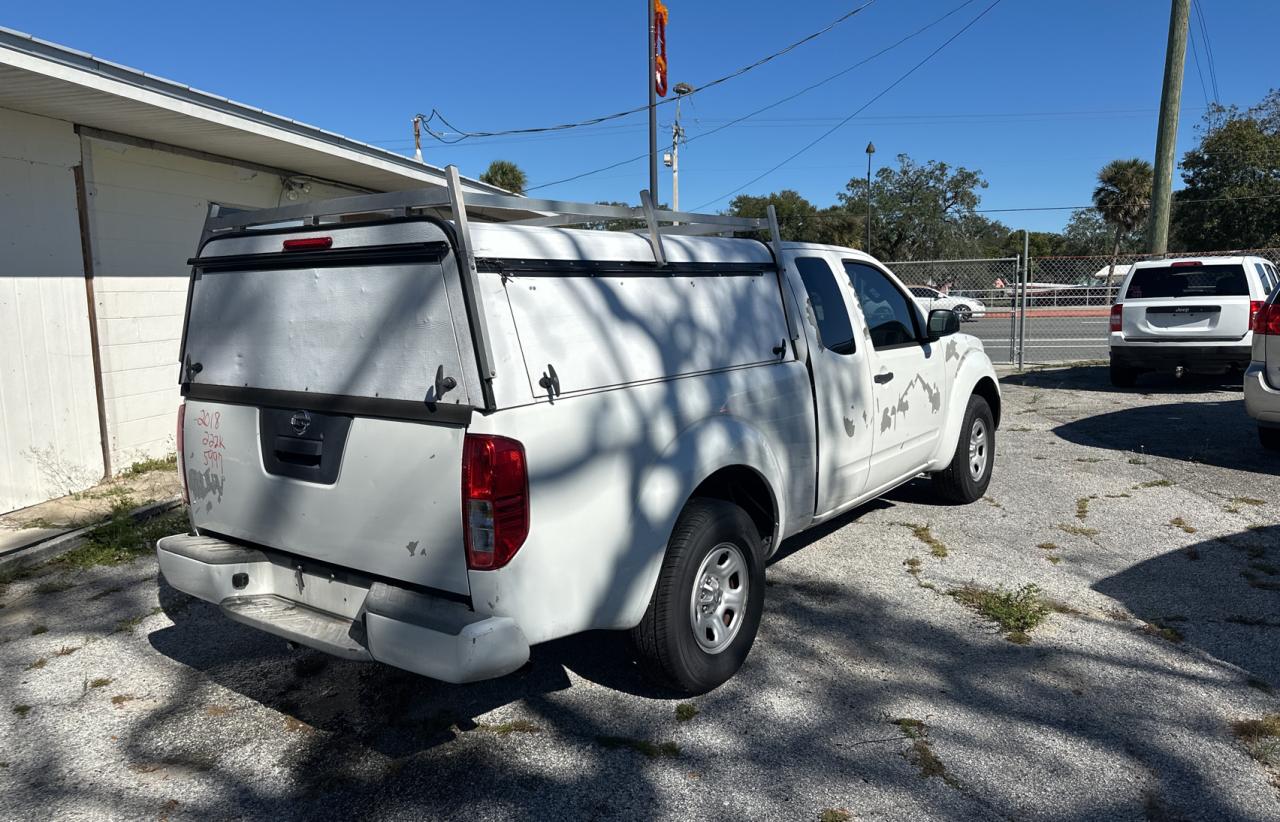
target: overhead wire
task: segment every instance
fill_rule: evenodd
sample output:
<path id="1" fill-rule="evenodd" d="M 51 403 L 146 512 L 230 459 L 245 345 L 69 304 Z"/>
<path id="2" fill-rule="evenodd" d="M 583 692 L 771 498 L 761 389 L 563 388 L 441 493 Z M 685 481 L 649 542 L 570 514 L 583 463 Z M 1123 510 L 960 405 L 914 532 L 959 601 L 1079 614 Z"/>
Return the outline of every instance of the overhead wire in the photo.
<path id="1" fill-rule="evenodd" d="M 648 104 L 626 110 L 584 120 L 542 127 L 470 132 L 457 129 L 434 107 L 430 115 L 418 114 L 415 119 L 420 119 L 428 134 L 443 143 L 454 144 L 469 139 L 560 131 L 596 125 L 648 110 Z M 702 92 L 752 71 L 829 32 L 842 23 L 874 4 L 878 0 L 868 0 L 834 20 L 826 26 L 778 50 L 732 72 L 697 86 L 682 96 L 686 97 Z M 429 126 L 433 120 L 439 120 L 457 136 L 453 139 L 449 139 L 450 132 L 438 131 Z M 677 97 L 660 100 L 656 105 L 666 105 L 676 101 Z"/>
<path id="2" fill-rule="evenodd" d="M 776 171 L 830 136 L 907 79 L 990 13 L 1003 0 L 994 0 L 988 6 L 956 32 L 891 83 L 821 135 L 808 143 L 768 170 L 727 193 L 707 201 L 693 209 L 698 211 L 735 194 Z"/>
<path id="3" fill-rule="evenodd" d="M 1204 47 L 1214 102 L 1221 105 L 1221 97 L 1216 72 L 1216 65 L 1209 37 L 1205 16 L 1203 12 L 1202 5 L 1198 0 L 1192 0 L 1192 6 L 1201 34 L 1201 41 Z"/>

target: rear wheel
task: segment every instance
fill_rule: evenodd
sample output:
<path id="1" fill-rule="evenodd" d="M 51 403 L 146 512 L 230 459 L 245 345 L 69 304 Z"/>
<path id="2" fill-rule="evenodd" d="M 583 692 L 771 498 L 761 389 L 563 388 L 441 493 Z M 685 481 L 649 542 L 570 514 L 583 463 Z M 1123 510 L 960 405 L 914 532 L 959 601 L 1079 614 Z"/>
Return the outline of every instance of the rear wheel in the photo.
<path id="1" fill-rule="evenodd" d="M 991 410 L 985 398 L 975 394 L 970 397 L 954 455 L 950 465 L 942 471 L 933 474 L 934 490 L 942 498 L 951 502 L 965 504 L 973 502 L 982 497 L 990 483 L 995 457 L 995 427 Z"/>
<path id="2" fill-rule="evenodd" d="M 1263 447 L 1269 450 L 1280 451 L 1280 428 L 1274 428 L 1259 426 L 1258 431 L 1259 440 Z"/>
<path id="3" fill-rule="evenodd" d="M 1137 369 L 1120 365 L 1113 361 L 1110 364 L 1109 374 L 1111 384 L 1116 387 L 1133 387 L 1136 383 L 1138 377 L 1141 372 Z"/>
<path id="4" fill-rule="evenodd" d="M 958 304 L 953 310 L 961 322 L 969 322 L 972 318 L 972 311 L 970 307 L 964 304 Z"/>
<path id="5" fill-rule="evenodd" d="M 690 693 L 705 693 L 724 683 L 741 667 L 753 643 L 761 617 L 764 594 L 764 563 L 759 549 L 761 540 L 750 517 L 736 505 L 720 500 L 695 498 L 688 503 L 676 523 L 652 598 L 640 624 L 630 632 L 632 647 L 645 674 L 667 686 Z"/>

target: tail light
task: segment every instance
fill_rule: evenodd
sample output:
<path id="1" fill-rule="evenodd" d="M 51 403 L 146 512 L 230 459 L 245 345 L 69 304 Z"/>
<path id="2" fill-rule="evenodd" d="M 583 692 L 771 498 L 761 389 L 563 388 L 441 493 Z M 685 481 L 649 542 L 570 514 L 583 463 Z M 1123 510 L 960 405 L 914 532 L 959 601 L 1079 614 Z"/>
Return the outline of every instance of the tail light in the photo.
<path id="1" fill-rule="evenodd" d="M 1250 330 L 1257 331 L 1259 330 L 1260 319 L 1263 313 L 1265 306 L 1265 301 L 1250 301 L 1249 308 L 1249 326 Z"/>
<path id="2" fill-rule="evenodd" d="M 177 416 L 176 441 L 177 459 L 177 467 L 180 477 L 182 488 L 182 495 L 183 503 L 189 505 L 190 501 L 185 468 L 185 451 L 184 447 L 185 441 L 184 431 L 185 425 L 185 402 L 179 404 Z"/>
<path id="3" fill-rule="evenodd" d="M 1251 327 L 1255 334 L 1270 336 L 1280 336 L 1280 302 L 1269 304 L 1254 304 L 1258 306 L 1253 316 Z"/>
<path id="4" fill-rule="evenodd" d="M 282 244 L 282 250 L 287 251 L 325 250 L 332 247 L 333 239 L 328 236 L 315 237 L 288 239 L 284 240 Z"/>
<path id="5" fill-rule="evenodd" d="M 1111 306 L 1110 315 L 1110 332 L 1121 332 L 1123 325 L 1123 304 L 1117 303 Z"/>
<path id="6" fill-rule="evenodd" d="M 475 570 L 489 570 L 503 567 L 512 559 L 526 539 L 529 527 L 528 478 L 524 447 L 517 441 L 503 437 L 484 435 L 467 435 L 465 439 L 462 472 L 462 493 L 464 536 L 468 568 Z"/>

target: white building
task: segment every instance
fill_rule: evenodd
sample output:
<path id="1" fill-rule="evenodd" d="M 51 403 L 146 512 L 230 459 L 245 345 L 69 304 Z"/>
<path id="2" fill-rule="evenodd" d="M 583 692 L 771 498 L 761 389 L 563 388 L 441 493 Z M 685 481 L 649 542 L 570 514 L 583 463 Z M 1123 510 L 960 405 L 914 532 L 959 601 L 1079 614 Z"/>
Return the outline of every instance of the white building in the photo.
<path id="1" fill-rule="evenodd" d="M 178 392 L 176 364 L 188 276 L 186 261 L 194 253 L 209 202 L 252 207 L 274 206 L 286 200 L 443 185 L 443 171 L 382 149 L 0 27 L 0 513 L 87 487 L 141 458 L 172 453 Z M 499 190 L 476 181 L 466 182 L 475 191 Z"/>

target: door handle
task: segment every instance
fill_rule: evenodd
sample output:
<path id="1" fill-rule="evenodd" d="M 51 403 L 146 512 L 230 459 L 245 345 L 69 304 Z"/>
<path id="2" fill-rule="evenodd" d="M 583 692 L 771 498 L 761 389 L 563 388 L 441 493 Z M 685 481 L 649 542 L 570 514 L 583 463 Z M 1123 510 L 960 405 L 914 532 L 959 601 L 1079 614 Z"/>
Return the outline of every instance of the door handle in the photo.
<path id="1" fill-rule="evenodd" d="M 887 372 L 882 372 L 875 375 L 874 380 L 877 384 L 886 384 L 894 378 L 893 372 Z"/>

